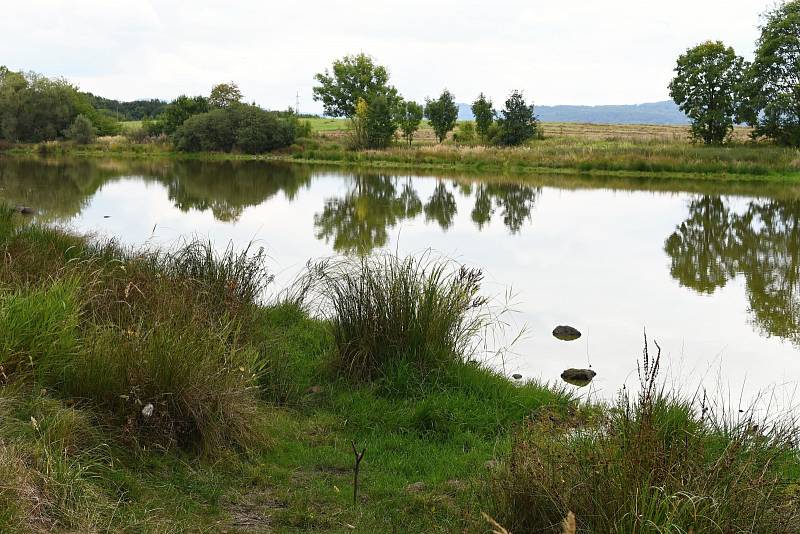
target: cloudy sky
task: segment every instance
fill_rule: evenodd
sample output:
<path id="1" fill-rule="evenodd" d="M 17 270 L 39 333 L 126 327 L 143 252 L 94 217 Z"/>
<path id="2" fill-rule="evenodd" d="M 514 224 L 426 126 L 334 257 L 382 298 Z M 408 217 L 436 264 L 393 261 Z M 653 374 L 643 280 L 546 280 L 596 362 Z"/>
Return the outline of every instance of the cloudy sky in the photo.
<path id="1" fill-rule="evenodd" d="M 118 99 L 153 98 L 171 99 L 182 93 L 206 94 L 217 81 L 235 80 L 248 100 L 276 110 L 294 106 L 296 91 L 300 93 L 301 111 L 314 112 L 322 108 L 310 98 L 314 75 L 343 54 L 365 51 L 390 68 L 392 81 L 407 98 L 421 100 L 448 87 L 462 103 L 470 101 L 482 90 L 499 101 L 512 89 L 521 89 L 538 104 L 609 104 L 650 102 L 667 99 L 667 86 L 676 57 L 688 47 L 708 39 L 721 39 L 747 58 L 752 54 L 760 15 L 773 0 L 480 0 L 297 0 L 290 2 L 255 0 L 208 1 L 142 0 L 2 0 L 0 23 L 0 65 L 64 76 L 91 92 Z"/>

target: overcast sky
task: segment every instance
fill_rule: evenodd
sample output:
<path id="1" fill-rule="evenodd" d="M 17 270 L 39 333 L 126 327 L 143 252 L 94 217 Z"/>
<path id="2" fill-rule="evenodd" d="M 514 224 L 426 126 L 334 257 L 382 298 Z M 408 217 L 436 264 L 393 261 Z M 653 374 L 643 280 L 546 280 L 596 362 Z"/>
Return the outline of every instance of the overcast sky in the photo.
<path id="1" fill-rule="evenodd" d="M 322 108 L 310 98 L 314 75 L 343 54 L 365 51 L 390 68 L 392 82 L 406 98 L 420 100 L 449 88 L 460 102 L 469 102 L 482 90 L 500 102 L 511 88 L 521 89 L 538 104 L 612 104 L 649 102 L 668 99 L 667 87 L 676 57 L 688 47 L 708 39 L 721 39 L 749 59 L 758 33 L 759 16 L 773 0 L 410 0 L 400 1 L 360 0 L 228 1 L 2 0 L 0 7 L 0 65 L 66 77 L 92 93 L 125 100 L 154 97 L 171 99 L 180 94 L 207 94 L 215 82 L 236 80 L 247 99 L 276 110 L 294 106 L 296 91 L 300 93 L 301 111 L 316 112 Z"/>

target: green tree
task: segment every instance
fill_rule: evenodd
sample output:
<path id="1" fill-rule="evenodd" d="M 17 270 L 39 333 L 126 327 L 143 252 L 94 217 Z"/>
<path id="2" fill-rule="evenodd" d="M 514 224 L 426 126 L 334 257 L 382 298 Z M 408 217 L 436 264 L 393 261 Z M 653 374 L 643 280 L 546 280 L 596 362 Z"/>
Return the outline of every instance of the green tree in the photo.
<path id="1" fill-rule="evenodd" d="M 522 93 L 516 90 L 514 90 L 505 103 L 505 108 L 501 111 L 502 115 L 497 121 L 499 129 L 496 141 L 500 144 L 508 146 L 515 146 L 520 145 L 531 139 L 535 136 L 538 122 L 535 116 L 533 104 L 529 105 L 526 102 Z"/>
<path id="2" fill-rule="evenodd" d="M 367 148 L 386 148 L 390 143 L 397 130 L 396 113 L 386 96 L 382 94 L 375 94 L 369 99 L 366 117 L 367 143 Z"/>
<path id="3" fill-rule="evenodd" d="M 425 117 L 429 120 L 440 143 L 444 141 L 448 132 L 454 128 L 457 121 L 458 113 L 458 107 L 455 102 L 454 97 L 446 88 L 437 100 L 426 99 L 425 113 Z"/>
<path id="4" fill-rule="evenodd" d="M 356 106 L 360 97 L 368 102 L 374 95 L 384 95 L 391 108 L 395 105 L 398 99 L 397 90 L 389 84 L 389 72 L 384 66 L 376 65 L 372 57 L 362 53 L 357 55 L 348 55 L 333 62 L 332 70 L 316 74 L 314 78 L 319 84 L 313 88 L 313 100 L 323 102 L 324 112 L 327 116 L 342 117 L 354 117 L 356 112 Z"/>
<path id="5" fill-rule="evenodd" d="M 399 122 L 400 128 L 409 146 L 411 145 L 413 139 L 414 133 L 418 130 L 424 115 L 424 107 L 415 101 L 409 101 L 401 103 Z"/>
<path id="6" fill-rule="evenodd" d="M 671 97 L 680 108 L 692 121 L 691 134 L 694 139 L 701 140 L 706 144 L 722 144 L 732 131 L 735 118 L 739 115 L 740 107 L 744 62 L 742 58 L 736 55 L 733 49 L 718 41 L 709 41 L 689 49 L 677 59 L 676 75 L 669 85 Z"/>
<path id="7" fill-rule="evenodd" d="M 758 41 L 753 64 L 748 77 L 751 88 L 750 108 L 747 120 L 752 124 L 757 124 L 755 133 L 774 140 L 781 144 L 792 146 L 800 146 L 800 0 L 794 0 L 784 3 L 766 13 L 761 35 Z"/>
<path id="8" fill-rule="evenodd" d="M 233 81 L 229 83 L 222 83 L 214 86 L 211 91 L 208 101 L 211 108 L 226 108 L 241 102 L 242 98 L 242 94 L 238 87 Z"/>
<path id="9" fill-rule="evenodd" d="M 85 98 L 78 92 L 77 88 L 64 79 L 51 79 L 35 73 L 26 73 L 14 72 L 4 67 L 0 71 L 0 137 L 8 141 L 37 142 L 56 139 L 68 129 L 78 115 L 82 113 L 91 118 L 96 112 Z"/>
<path id="10" fill-rule="evenodd" d="M 173 134 L 189 117 L 207 112 L 211 109 L 207 98 L 201 96 L 189 97 L 185 95 L 181 95 L 166 106 L 163 112 L 158 119 L 153 125 L 153 134 L 163 133 L 169 135 Z"/>
<path id="11" fill-rule="evenodd" d="M 91 144 L 96 138 L 96 130 L 91 120 L 83 114 L 79 114 L 75 119 L 72 124 L 65 132 L 65 137 L 81 145 Z"/>
<path id="12" fill-rule="evenodd" d="M 496 113 L 493 108 L 493 104 L 491 100 L 486 98 L 482 92 L 477 99 L 473 102 L 471 109 L 475 118 L 475 122 L 477 131 L 483 141 L 487 141 L 489 130 L 494 120 Z"/>

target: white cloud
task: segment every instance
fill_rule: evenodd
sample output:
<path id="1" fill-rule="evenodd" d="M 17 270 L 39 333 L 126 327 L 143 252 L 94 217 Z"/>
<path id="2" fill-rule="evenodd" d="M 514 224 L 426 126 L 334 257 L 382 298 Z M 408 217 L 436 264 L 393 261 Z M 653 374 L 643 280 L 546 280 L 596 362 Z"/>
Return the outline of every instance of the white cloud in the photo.
<path id="1" fill-rule="evenodd" d="M 215 82 L 230 80 L 238 82 L 247 99 L 275 109 L 293 105 L 296 90 L 301 93 L 301 108 L 318 112 L 320 105 L 311 101 L 312 76 L 346 53 L 365 51 L 390 68 L 393 82 L 406 97 L 421 100 L 449 87 L 460 101 L 468 102 L 482 90 L 500 102 L 510 89 L 519 88 L 539 104 L 581 104 L 632 103 L 666 99 L 668 82 L 678 53 L 706 39 L 721 39 L 749 57 L 758 34 L 759 15 L 773 2 L 769 0 L 610 0 L 602 3 L 595 0 L 497 0 L 492 3 L 474 0 L 409 0 L 403 3 L 372 0 L 307 0 L 293 3 L 246 0 L 227 2 L 213 1 L 3 0 L 0 15 L 0 64 L 68 77 L 87 90 L 113 98 L 174 97 L 181 93 L 206 94 Z"/>

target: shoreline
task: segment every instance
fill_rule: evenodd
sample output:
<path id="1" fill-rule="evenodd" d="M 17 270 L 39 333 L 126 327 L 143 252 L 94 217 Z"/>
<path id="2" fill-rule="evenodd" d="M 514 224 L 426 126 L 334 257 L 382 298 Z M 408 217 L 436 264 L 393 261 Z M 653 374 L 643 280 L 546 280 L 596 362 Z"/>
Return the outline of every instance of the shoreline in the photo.
<path id="1" fill-rule="evenodd" d="M 86 148 L 60 144 L 40 153 L 37 144 L 3 150 L 0 154 L 14 157 L 47 155 L 82 158 L 163 159 L 211 161 L 258 161 L 306 164 L 365 170 L 413 171 L 463 173 L 475 174 L 477 178 L 491 174 L 517 178 L 549 176 L 579 177 L 589 179 L 593 177 L 671 182 L 740 183 L 800 184 L 800 163 L 793 163 L 791 169 L 771 169 L 757 168 L 757 172 L 733 172 L 724 169 L 725 163 L 718 163 L 720 170 L 634 170 L 623 168 L 581 168 L 581 165 L 569 166 L 540 165 L 535 162 L 502 160 L 498 155 L 512 157 L 522 153 L 515 149 L 500 150 L 485 157 L 469 155 L 475 159 L 464 161 L 436 161 L 437 157 L 463 155 L 458 148 L 449 147 L 442 151 L 444 156 L 428 153 L 431 147 L 420 147 L 357 152 L 325 149 L 306 148 L 292 153 L 271 153 L 256 155 L 208 152 L 202 153 L 183 153 L 167 149 L 160 145 L 91 146 Z M 647 161 L 641 164 L 647 168 Z M 621 163 L 622 167 L 630 163 Z M 646 155 L 646 148 L 641 153 Z"/>

